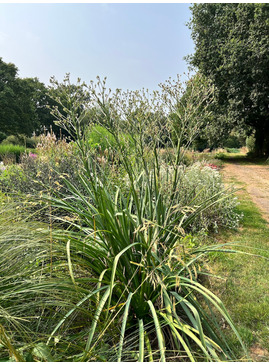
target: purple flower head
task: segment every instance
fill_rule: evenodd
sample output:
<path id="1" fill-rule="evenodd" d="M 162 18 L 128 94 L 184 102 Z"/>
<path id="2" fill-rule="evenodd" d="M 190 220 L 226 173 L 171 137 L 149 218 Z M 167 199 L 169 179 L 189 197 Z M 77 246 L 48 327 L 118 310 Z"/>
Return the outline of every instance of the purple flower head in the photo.
<path id="1" fill-rule="evenodd" d="M 30 158 L 35 159 L 37 158 L 37 154 L 33 153 L 30 152 L 29 155 Z"/>

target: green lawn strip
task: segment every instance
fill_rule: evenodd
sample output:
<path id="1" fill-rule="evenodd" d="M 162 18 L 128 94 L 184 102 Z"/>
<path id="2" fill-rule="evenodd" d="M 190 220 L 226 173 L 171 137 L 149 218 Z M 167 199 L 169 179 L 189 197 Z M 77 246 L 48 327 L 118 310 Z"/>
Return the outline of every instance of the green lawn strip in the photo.
<path id="1" fill-rule="evenodd" d="M 223 242 L 239 243 L 236 249 L 247 253 L 251 253 L 256 255 L 242 254 L 212 254 L 210 259 L 213 273 L 221 277 L 225 278 L 225 280 L 214 278 L 210 279 L 211 288 L 217 293 L 226 306 L 240 333 L 245 343 L 250 349 L 256 345 L 262 348 L 259 360 L 269 360 L 268 352 L 269 350 L 269 248 L 269 225 L 262 217 L 260 211 L 252 201 L 241 183 L 236 182 L 236 187 L 240 188 L 238 195 L 240 203 L 238 210 L 244 214 L 244 216 L 241 227 L 238 231 L 222 231 L 217 239 Z"/>
<path id="2" fill-rule="evenodd" d="M 268 159 L 265 157 L 259 158 L 250 156 L 243 152 L 239 152 L 241 151 L 235 153 L 231 152 L 225 152 L 217 153 L 217 155 L 215 155 L 215 158 L 220 160 L 224 162 L 231 162 L 236 164 L 240 163 L 240 165 L 249 165 L 253 164 L 258 165 L 268 165 Z"/>

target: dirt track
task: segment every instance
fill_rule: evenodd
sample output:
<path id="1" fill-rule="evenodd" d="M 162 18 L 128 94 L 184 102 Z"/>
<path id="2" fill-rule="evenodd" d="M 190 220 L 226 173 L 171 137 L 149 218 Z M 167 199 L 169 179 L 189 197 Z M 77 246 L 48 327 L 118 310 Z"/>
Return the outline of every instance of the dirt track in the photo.
<path id="1" fill-rule="evenodd" d="M 260 165 L 244 162 L 234 161 L 231 163 L 225 163 L 223 170 L 223 173 L 225 180 L 228 180 L 235 177 L 236 181 L 244 183 L 244 187 L 245 187 L 250 197 L 253 201 L 259 208 L 261 212 L 264 219 L 269 223 L 269 165 Z M 249 347 L 251 359 L 255 362 L 269 362 L 269 353 L 267 349 L 263 347 L 263 345 L 257 342 L 256 342 Z M 254 270 L 259 268 L 252 268 L 253 274 L 256 274 Z M 240 305 L 244 306 L 243 301 Z"/>
<path id="2" fill-rule="evenodd" d="M 240 182 L 246 183 L 246 189 L 253 201 L 260 209 L 262 213 L 264 218 L 269 222 L 269 166 L 261 165 L 249 164 L 245 164 L 237 162 L 225 164 L 223 172 L 225 177 L 232 177 L 236 178 Z"/>

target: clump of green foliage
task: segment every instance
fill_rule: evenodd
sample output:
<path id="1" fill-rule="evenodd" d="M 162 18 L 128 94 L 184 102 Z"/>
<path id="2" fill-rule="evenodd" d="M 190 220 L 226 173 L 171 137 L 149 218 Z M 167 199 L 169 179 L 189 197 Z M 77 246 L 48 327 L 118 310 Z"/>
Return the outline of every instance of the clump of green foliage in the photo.
<path id="1" fill-rule="evenodd" d="M 255 150 L 255 146 L 256 140 L 255 142 L 255 137 L 253 134 L 249 136 L 246 139 L 246 147 L 248 148 L 248 152 L 251 154 L 253 154 Z"/>
<path id="2" fill-rule="evenodd" d="M 5 139 L 6 139 L 7 136 L 4 132 L 0 131 L 0 143 Z"/>
<path id="3" fill-rule="evenodd" d="M 30 138 L 23 134 L 19 134 L 15 135 L 10 135 L 3 140 L 1 144 L 4 145 L 9 145 L 11 144 L 16 145 L 23 146 L 27 148 L 35 148 L 38 142 L 38 137 L 34 136 Z"/>
<path id="4" fill-rule="evenodd" d="M 93 149 L 100 150 L 103 152 L 109 149 L 110 148 L 115 150 L 117 146 L 115 138 L 103 127 L 99 125 L 93 125 L 95 126 L 91 127 L 87 136 L 87 143 L 89 144 L 89 148 Z"/>
<path id="5" fill-rule="evenodd" d="M 181 167 L 179 174 L 179 182 L 178 203 L 182 208 L 185 206 L 196 208 L 201 205 L 204 201 L 210 200 L 215 201 L 214 208 L 204 210 L 197 215 L 189 227 L 191 233 L 212 230 L 216 232 L 222 227 L 236 229 L 242 216 L 236 212 L 236 207 L 238 204 L 237 198 L 233 196 L 234 190 L 231 188 L 227 189 L 222 182 L 218 167 L 214 164 L 203 161 L 204 162 L 197 162 L 187 167 Z M 169 187 L 169 179 L 163 182 L 163 188 L 166 189 L 166 193 L 170 194 Z"/>

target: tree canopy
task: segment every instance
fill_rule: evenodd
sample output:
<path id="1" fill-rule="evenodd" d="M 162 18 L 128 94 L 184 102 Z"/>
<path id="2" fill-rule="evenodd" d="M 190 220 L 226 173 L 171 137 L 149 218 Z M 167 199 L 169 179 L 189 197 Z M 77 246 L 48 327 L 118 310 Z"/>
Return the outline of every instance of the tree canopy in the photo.
<path id="1" fill-rule="evenodd" d="M 269 4 L 219 4 L 211 4 L 195 4 L 191 7 L 193 16 L 190 25 L 195 46 L 195 54 L 190 57 L 191 64 L 197 67 L 201 73 L 213 81 L 217 91 L 217 114 L 222 114 L 226 124 L 231 128 L 235 127 L 243 129 L 250 133 L 254 129 L 256 136 L 256 150 L 258 155 L 269 154 L 269 62 Z M 221 122 L 219 117 L 218 128 Z"/>
<path id="2" fill-rule="evenodd" d="M 11 134 L 24 134 L 30 136 L 34 131 L 38 131 L 44 127 L 48 127 L 53 124 L 53 118 L 47 105 L 53 105 L 53 100 L 49 97 L 47 87 L 36 78 L 25 78 L 23 79 L 18 77 L 18 69 L 13 63 L 5 63 L 0 57 L 0 131 L 8 135 Z"/>

